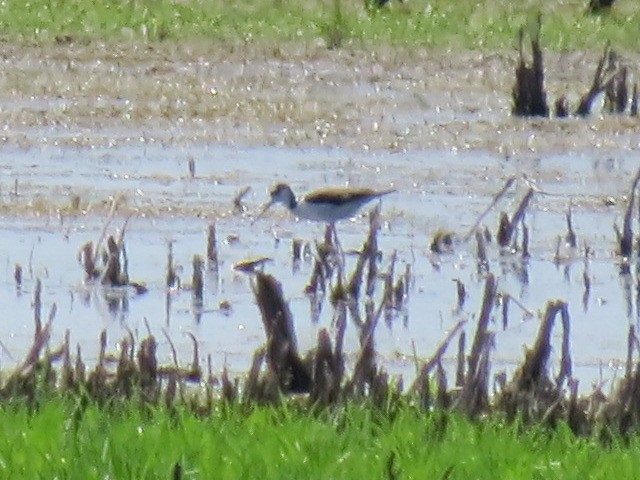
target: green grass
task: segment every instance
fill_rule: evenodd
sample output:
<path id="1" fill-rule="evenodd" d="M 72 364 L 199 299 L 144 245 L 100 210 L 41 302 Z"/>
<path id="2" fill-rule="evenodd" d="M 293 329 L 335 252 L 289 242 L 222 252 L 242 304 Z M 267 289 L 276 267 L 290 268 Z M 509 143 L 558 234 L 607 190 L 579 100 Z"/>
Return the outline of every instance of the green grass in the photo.
<path id="1" fill-rule="evenodd" d="M 0 36 L 9 41 L 49 42 L 69 36 L 75 39 L 108 41 L 135 40 L 184 40 L 205 39 L 213 41 L 261 43 L 266 42 L 310 42 L 321 37 L 333 45 L 356 44 L 385 44 L 447 48 L 498 49 L 513 48 L 518 30 L 541 12 L 543 16 L 543 41 L 551 49 L 598 48 L 608 39 L 615 48 L 633 50 L 637 48 L 640 13 L 636 0 L 618 0 L 610 14 L 590 15 L 586 13 L 587 0 L 560 0 L 551 2 L 539 0 L 409 0 L 404 3 L 392 0 L 391 6 L 380 9 L 367 8 L 364 0 L 246 0 L 238 2 L 219 0 L 108 0 L 97 2 L 90 0 L 4 0 L 0 5 Z"/>
<path id="2" fill-rule="evenodd" d="M 31 414 L 25 407 L 7 406 L 0 408 L 0 478 L 144 479 L 169 478 L 176 462 L 182 466 L 183 478 L 303 479 L 308 478 L 435 478 L 485 479 L 558 478 L 640 478 L 640 440 L 633 437 L 629 444 L 604 447 L 589 439 L 577 439 L 564 426 L 553 432 L 490 421 L 474 424 L 453 415 L 425 414 L 406 406 L 390 416 L 369 407 L 349 406 L 342 410 L 311 415 L 291 407 L 221 408 L 212 416 L 200 419 L 184 411 L 171 413 L 165 409 L 142 411 L 134 406 L 104 409 L 91 405 L 81 412 L 71 401 L 51 400 Z"/>

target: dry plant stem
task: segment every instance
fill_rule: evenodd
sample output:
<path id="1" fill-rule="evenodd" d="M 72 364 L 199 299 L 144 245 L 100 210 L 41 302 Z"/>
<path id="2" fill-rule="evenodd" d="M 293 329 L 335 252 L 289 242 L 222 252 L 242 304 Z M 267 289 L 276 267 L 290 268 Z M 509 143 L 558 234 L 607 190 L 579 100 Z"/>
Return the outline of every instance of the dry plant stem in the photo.
<path id="1" fill-rule="evenodd" d="M 397 253 L 395 250 L 392 254 L 390 265 L 385 277 L 383 296 L 382 296 L 384 305 L 388 309 L 393 308 L 394 304 L 393 299 L 393 281 L 395 269 L 395 264 L 397 257 Z"/>
<path id="2" fill-rule="evenodd" d="M 371 307 L 367 311 L 367 315 L 362 327 L 362 332 L 360 336 L 360 350 L 349 387 L 347 391 L 355 391 L 359 397 L 364 395 L 366 384 L 372 384 L 375 380 L 377 369 L 375 361 L 374 333 L 385 305 L 382 301 L 379 306 L 375 311 Z"/>
<path id="3" fill-rule="evenodd" d="M 638 339 L 635 333 L 635 329 L 634 325 L 630 325 L 628 333 L 628 343 L 626 365 L 625 374 L 625 378 L 630 378 L 632 374 L 633 368 L 633 354 L 634 346 L 637 350 L 640 355 L 640 349 L 638 349 Z"/>
<path id="4" fill-rule="evenodd" d="M 421 385 L 428 383 L 430 373 L 434 367 L 441 363 L 441 360 L 452 339 L 457 335 L 466 323 L 466 320 L 461 320 L 450 330 L 445 338 L 428 361 L 422 366 L 413 385 L 412 390 L 419 389 Z"/>
<path id="5" fill-rule="evenodd" d="M 22 266 L 19 264 L 15 264 L 14 275 L 14 279 L 16 283 L 16 288 L 20 289 L 22 285 Z"/>
<path id="6" fill-rule="evenodd" d="M 70 330 L 66 328 L 65 333 L 64 342 L 63 365 L 62 375 L 61 382 L 61 386 L 63 390 L 74 389 L 76 385 L 74 377 L 73 366 L 72 367 L 70 348 Z"/>
<path id="7" fill-rule="evenodd" d="M 108 255 L 107 266 L 101 280 L 102 284 L 113 286 L 121 286 L 124 284 L 122 280 L 120 258 L 120 249 L 113 236 L 109 236 L 107 242 Z"/>
<path id="8" fill-rule="evenodd" d="M 516 306 L 520 308 L 525 315 L 526 317 L 531 318 L 535 316 L 535 313 L 529 309 L 519 300 L 515 297 L 507 293 L 503 293 L 503 298 L 508 298 L 510 302 L 513 302 Z"/>
<path id="9" fill-rule="evenodd" d="M 377 240 L 378 222 L 374 219 L 375 215 L 375 210 L 370 214 L 369 231 L 368 236 L 363 245 L 361 252 L 357 259 L 355 267 L 352 273 L 351 278 L 348 283 L 347 290 L 354 299 L 357 299 L 359 296 L 365 264 L 368 264 L 371 269 L 372 261 L 375 266 L 375 257 L 377 253 Z"/>
<path id="10" fill-rule="evenodd" d="M 366 292 L 367 296 L 372 296 L 375 289 L 375 282 L 377 275 L 377 263 L 378 241 L 377 236 L 380 229 L 380 205 L 371 210 L 369 219 L 370 221 L 370 235 L 368 239 L 369 244 L 368 259 L 368 273 L 366 281 Z"/>
<path id="11" fill-rule="evenodd" d="M 115 196 L 112 200 L 111 207 L 104 226 L 100 236 L 96 244 L 95 249 L 93 253 L 93 258 L 97 258 L 100 254 L 100 250 L 108 229 L 115 216 L 119 202 L 120 198 Z"/>
<path id="12" fill-rule="evenodd" d="M 639 169 L 633 181 L 629 197 L 629 203 L 623 219 L 623 229 L 621 238 L 619 239 L 620 253 L 622 256 L 627 258 L 631 257 L 633 250 L 633 240 L 632 217 L 638 185 L 640 181 L 640 169 Z"/>
<path id="13" fill-rule="evenodd" d="M 244 395 L 245 402 L 248 403 L 260 397 L 259 390 L 260 372 L 265 359 L 266 353 L 265 348 L 260 348 L 255 351 L 253 357 L 250 369 L 245 382 Z"/>
<path id="14" fill-rule="evenodd" d="M 336 381 L 341 383 L 344 373 L 345 366 L 344 365 L 344 355 L 343 357 L 344 339 L 347 322 L 347 311 L 345 303 L 341 302 L 338 306 L 335 319 L 336 331 L 334 355 L 334 364 L 333 368 L 336 373 Z"/>
<path id="15" fill-rule="evenodd" d="M 39 337 L 42 329 L 42 322 L 41 318 L 42 314 L 42 306 L 41 302 L 42 284 L 39 278 L 36 281 L 33 304 L 34 312 L 34 320 L 35 328 L 34 337 L 34 341 Z"/>
<path id="16" fill-rule="evenodd" d="M 175 270 L 173 248 L 173 243 L 175 243 L 171 240 L 167 242 L 168 249 L 167 258 L 167 262 L 166 285 L 168 289 L 176 285 L 177 281 L 177 275 Z"/>
<path id="17" fill-rule="evenodd" d="M 628 69 L 626 66 L 622 66 L 611 79 L 607 84 L 606 95 L 611 107 L 611 113 L 622 113 L 625 111 L 628 100 L 628 89 L 627 85 L 628 77 Z"/>
<path id="18" fill-rule="evenodd" d="M 536 31 L 534 35 L 531 39 L 532 59 L 532 67 L 527 66 L 524 57 L 524 31 L 521 29 L 519 33 L 519 50 L 520 60 L 516 72 L 516 83 L 513 88 L 512 95 L 514 105 L 512 111 L 513 114 L 519 116 L 539 116 L 548 117 L 549 113 L 544 86 L 544 76 L 543 57 L 539 39 L 541 26 L 541 15 L 537 20 Z"/>
<path id="19" fill-rule="evenodd" d="M 529 247 L 529 230 L 527 226 L 523 222 L 522 227 L 523 236 L 522 243 L 522 247 L 521 251 L 522 259 L 526 261 L 530 256 Z"/>
<path id="20" fill-rule="evenodd" d="M 239 191 L 233 198 L 233 203 L 234 209 L 238 212 L 246 212 L 246 207 L 243 203 L 244 198 L 251 189 L 251 186 L 246 186 Z"/>
<path id="21" fill-rule="evenodd" d="M 94 253 L 93 244 L 90 240 L 82 246 L 80 251 L 78 255 L 78 260 L 82 262 L 85 271 L 85 275 L 87 280 L 91 280 L 96 278 L 100 276 L 100 272 L 96 268 Z"/>
<path id="22" fill-rule="evenodd" d="M 606 89 L 611 80 L 617 75 L 617 71 L 607 76 L 609 68 L 604 68 L 609 64 L 612 53 L 609 42 L 607 42 L 602 56 L 595 71 L 591 86 L 588 92 L 584 94 L 580 101 L 576 111 L 576 115 L 584 117 L 590 114 L 592 103 L 597 96 Z"/>
<path id="23" fill-rule="evenodd" d="M 302 258 L 302 254 L 303 240 L 295 238 L 292 242 L 292 262 L 295 268 Z"/>
<path id="24" fill-rule="evenodd" d="M 203 305 L 204 284 L 203 275 L 203 261 L 201 255 L 194 255 L 192 263 L 193 267 L 192 282 L 193 302 L 198 306 Z"/>
<path id="25" fill-rule="evenodd" d="M 529 203 L 534 193 L 534 189 L 530 188 L 518 207 L 511 220 L 505 215 L 502 216 L 497 237 L 499 245 L 502 247 L 506 247 L 511 243 L 518 224 L 522 221 Z"/>
<path id="26" fill-rule="evenodd" d="M 570 318 L 567 304 L 563 302 L 560 312 L 562 322 L 563 330 L 562 345 L 560 367 L 560 371 L 556 379 L 556 388 L 560 389 L 562 386 L 565 380 L 569 379 L 572 375 L 572 362 L 570 348 Z"/>
<path id="27" fill-rule="evenodd" d="M 192 340 L 193 344 L 193 355 L 191 364 L 188 371 L 186 373 L 187 379 L 191 381 L 199 381 L 202 374 L 199 359 L 199 348 L 197 338 L 190 332 L 185 332 L 185 334 Z"/>
<path id="28" fill-rule="evenodd" d="M 34 342 L 24 360 L 16 369 L 16 374 L 22 374 L 34 367 L 41 356 L 42 351 L 46 345 L 50 337 L 51 323 L 47 323 L 44 327 L 40 329 L 38 335 L 34 338 Z"/>
<path id="29" fill-rule="evenodd" d="M 585 268 L 583 272 L 583 280 L 584 290 L 582 299 L 583 309 L 586 312 L 588 309 L 591 287 L 591 280 L 587 263 L 585 261 Z"/>
<path id="30" fill-rule="evenodd" d="M 196 175 L 196 165 L 195 160 L 191 155 L 188 159 L 188 165 L 189 175 L 191 179 L 194 179 Z"/>
<path id="31" fill-rule="evenodd" d="M 339 383 L 336 385 L 334 366 L 334 354 L 332 350 L 331 340 L 326 329 L 321 329 L 318 333 L 318 337 L 312 373 L 313 379 L 310 396 L 314 403 L 317 402 L 324 405 L 334 402 L 337 398 L 339 391 Z"/>
<path id="32" fill-rule="evenodd" d="M 486 216 L 494 207 L 497 203 L 505 194 L 511 187 L 514 183 L 516 179 L 513 175 L 507 179 L 507 180 L 501 190 L 493 197 L 492 201 L 488 207 L 482 212 L 475 222 L 471 228 L 463 238 L 463 242 L 468 241 L 473 234 L 477 235 L 479 226 L 482 221 Z"/>
<path id="33" fill-rule="evenodd" d="M 464 384 L 465 374 L 465 356 L 466 334 L 463 330 L 460 334 L 458 342 L 457 358 L 456 379 L 456 387 L 460 387 Z"/>
<path id="34" fill-rule="evenodd" d="M 571 206 L 566 214 L 567 229 L 567 233 L 565 239 L 566 243 L 572 248 L 575 249 L 577 245 L 576 235 L 573 229 L 572 220 L 572 211 Z"/>
<path id="35" fill-rule="evenodd" d="M 258 271 L 253 279 L 252 286 L 257 303 L 260 310 L 267 339 L 267 360 L 270 370 L 277 379 L 281 389 L 286 392 L 308 392 L 311 385 L 310 373 L 300 358 L 297 348 L 297 344 L 292 316 L 289 308 L 283 297 L 281 284 L 271 276 Z"/>
<path id="36" fill-rule="evenodd" d="M 510 301 L 509 301 L 511 297 L 507 294 L 503 294 L 501 299 L 502 303 L 502 325 L 504 331 L 508 328 L 508 309 Z"/>
<path id="37" fill-rule="evenodd" d="M 463 283 L 460 279 L 454 279 L 452 280 L 456 283 L 457 301 L 457 310 L 459 311 L 463 309 L 466 299 L 466 291 L 465 287 Z"/>
<path id="38" fill-rule="evenodd" d="M 479 357 L 477 362 L 475 371 L 468 370 L 464 384 L 456 401 L 455 406 L 458 410 L 465 412 L 470 417 L 476 417 L 489 407 L 489 392 L 490 358 L 490 352 L 494 344 L 495 332 L 487 332 L 483 337 L 483 342 L 479 349 Z"/>
<path id="39" fill-rule="evenodd" d="M 477 258 L 478 256 L 477 265 L 478 274 L 479 273 L 490 270 L 489 264 L 487 256 L 485 240 L 484 235 L 479 231 L 477 229 L 475 234 L 477 245 Z"/>
<path id="40" fill-rule="evenodd" d="M 563 352 L 561 370 L 556 382 L 561 381 L 571 373 L 571 360 L 568 352 L 569 346 L 569 319 L 568 315 L 567 304 L 559 300 L 548 303 L 546 312 L 539 330 L 537 338 L 535 343 L 531 350 L 527 352 L 525 361 L 516 374 L 514 379 L 519 391 L 530 391 L 542 386 L 546 378 L 548 360 L 551 352 L 551 331 L 557 314 L 561 312 L 563 323 Z"/>
<path id="41" fill-rule="evenodd" d="M 488 331 L 488 326 L 497 291 L 497 284 L 494 275 L 489 273 L 486 278 L 484 295 L 477 327 L 468 361 L 468 370 L 460 394 L 455 403 L 456 408 L 471 416 L 475 416 L 488 407 L 488 391 L 490 367 L 490 351 L 493 345 L 495 333 Z"/>
<path id="42" fill-rule="evenodd" d="M 216 228 L 215 223 L 211 223 L 208 228 L 207 247 L 207 258 L 209 263 L 209 267 L 211 270 L 218 271 L 219 265 L 217 246 L 216 237 Z"/>
<path id="43" fill-rule="evenodd" d="M 490 273 L 486 277 L 483 299 L 478 324 L 474 338 L 468 362 L 468 375 L 473 375 L 477 369 L 481 351 L 486 342 L 486 338 L 488 334 L 488 326 L 497 291 L 497 283 L 494 275 Z"/>

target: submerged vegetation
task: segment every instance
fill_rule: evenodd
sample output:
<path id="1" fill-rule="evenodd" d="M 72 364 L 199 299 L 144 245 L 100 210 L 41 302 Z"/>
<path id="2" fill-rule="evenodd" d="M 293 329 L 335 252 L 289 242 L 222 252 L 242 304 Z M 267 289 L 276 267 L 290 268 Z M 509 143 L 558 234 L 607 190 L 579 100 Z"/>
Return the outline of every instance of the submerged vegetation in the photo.
<path id="1" fill-rule="evenodd" d="M 138 39 L 154 41 L 200 39 L 235 42 L 307 42 L 323 37 L 328 47 L 335 47 L 349 41 L 356 42 L 430 46 L 445 48 L 502 49 L 511 47 L 520 27 L 540 12 L 545 18 L 543 35 L 551 49 L 583 48 L 588 45 L 600 45 L 608 39 L 614 48 L 633 49 L 637 44 L 637 27 L 640 17 L 635 0 L 620 0 L 604 12 L 597 14 L 590 13 L 586 0 L 563 0 L 558 2 L 458 1 L 436 0 L 427 2 L 316 0 L 297 2 L 286 0 L 251 0 L 244 2 L 224 2 L 220 0 L 166 1 L 149 2 L 138 0 L 128 1 L 108 0 L 97 4 L 88 0 L 59 1 L 35 0 L 27 2 L 8 0 L 0 4 L 0 33 L 6 40 L 19 39 L 26 41 L 61 42 L 92 40 L 111 41 Z"/>

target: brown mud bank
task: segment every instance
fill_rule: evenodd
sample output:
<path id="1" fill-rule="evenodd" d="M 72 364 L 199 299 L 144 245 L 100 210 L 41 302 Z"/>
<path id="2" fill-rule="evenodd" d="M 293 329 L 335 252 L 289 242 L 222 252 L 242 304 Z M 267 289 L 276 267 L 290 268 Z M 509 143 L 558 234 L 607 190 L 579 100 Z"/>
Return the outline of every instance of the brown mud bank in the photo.
<path id="1" fill-rule="evenodd" d="M 599 116 L 597 104 L 590 119 L 524 120 L 511 117 L 511 94 L 518 57 L 516 49 L 506 52 L 433 51 L 420 48 L 381 47 L 329 50 L 321 44 L 293 45 L 139 44 L 118 45 L 70 44 L 46 46 L 4 45 L 0 65 L 0 126 L 2 143 L 27 147 L 48 144 L 91 147 L 130 143 L 155 143 L 177 145 L 208 144 L 301 147 L 341 147 L 354 150 L 416 151 L 425 149 L 484 150 L 507 156 L 601 149 L 635 149 L 640 143 L 638 120 L 624 116 Z M 596 52 L 545 53 L 546 87 L 551 99 L 566 94 L 573 104 L 587 90 L 601 52 Z M 630 65 L 637 64 L 638 55 L 624 54 Z"/>

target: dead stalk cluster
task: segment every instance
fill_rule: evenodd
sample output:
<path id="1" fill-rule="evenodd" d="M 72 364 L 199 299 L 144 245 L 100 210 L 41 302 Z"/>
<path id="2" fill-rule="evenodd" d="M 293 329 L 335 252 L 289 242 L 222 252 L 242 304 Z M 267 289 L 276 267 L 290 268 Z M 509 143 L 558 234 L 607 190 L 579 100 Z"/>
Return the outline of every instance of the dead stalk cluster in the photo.
<path id="1" fill-rule="evenodd" d="M 554 102 L 554 112 L 557 119 L 573 115 L 583 117 L 590 115 L 594 100 L 600 95 L 604 95 L 604 112 L 621 114 L 628 110 L 629 116 L 638 117 L 638 85 L 637 81 L 629 89 L 629 69 L 622 58 L 607 44 L 597 66 L 590 86 L 586 92 L 581 96 L 577 106 L 572 109 L 565 94 L 560 97 Z M 543 57 L 540 41 L 541 18 L 539 15 L 534 31 L 530 36 L 531 42 L 532 60 L 530 64 L 525 60 L 524 45 L 525 30 L 520 29 L 519 40 L 519 61 L 516 70 L 515 84 L 512 91 L 513 106 L 512 113 L 517 116 L 524 117 L 536 116 L 541 117 L 549 117 L 550 111 L 544 86 L 544 74 Z"/>
<path id="2" fill-rule="evenodd" d="M 430 358 L 421 363 L 416 356 L 416 378 L 406 390 L 401 379 L 393 379 L 377 361 L 375 338 L 380 321 L 393 322 L 403 311 L 412 287 L 411 264 L 399 269 L 396 252 L 385 258 L 378 246 L 380 219 L 377 208 L 370 213 L 369 231 L 359 251 L 343 252 L 334 229 L 328 227 L 324 239 L 311 248 L 294 241 L 293 263 L 310 259 L 313 263 L 306 291 L 311 302 L 313 322 L 323 308 L 332 308 L 332 326 L 318 331 L 316 347 L 305 353 L 300 352 L 296 338 L 295 323 L 279 282 L 261 269 L 266 260 L 262 258 L 236 267 L 249 276 L 266 335 L 266 345 L 254 353 L 251 369 L 243 380 L 231 379 L 226 367 L 216 376 L 209 356 L 207 376 L 201 371 L 197 340 L 192 334 L 193 358 L 188 367 L 180 366 L 172 339 L 164 332 L 173 355 L 173 365 L 160 366 L 157 357 L 157 341 L 147 324 L 147 336 L 140 340 L 130 333 L 120 341 L 117 353 L 108 353 L 106 332 L 101 332 L 98 362 L 90 371 L 83 361 L 80 345 L 73 354 L 68 330 L 63 343 L 52 350 L 49 345 L 51 327 L 57 312 L 54 303 L 45 322 L 42 317 L 42 284 L 38 279 L 34 293 L 34 341 L 24 360 L 2 381 L 0 396 L 6 400 L 20 395 L 34 402 L 40 392 L 57 391 L 81 393 L 100 402 L 116 398 L 140 398 L 153 404 L 184 402 L 203 414 L 211 412 L 215 400 L 248 403 L 279 403 L 291 395 L 316 407 L 336 405 L 355 400 L 365 401 L 386 409 L 408 401 L 429 412 L 434 409 L 459 411 L 472 418 L 492 413 L 549 425 L 565 422 L 578 434 L 596 434 L 606 440 L 615 435 L 627 435 L 640 429 L 640 343 L 634 327 L 629 328 L 626 372 L 616 391 L 607 398 L 599 388 L 586 397 L 578 397 L 578 381 L 573 376 L 570 346 L 570 321 L 567 303 L 556 299 L 547 303 L 535 341 L 510 379 L 505 372 L 493 373 L 490 360 L 496 335 L 494 318 L 501 316 L 503 329 L 508 325 L 510 304 L 522 308 L 529 317 L 534 316 L 514 298 L 500 290 L 487 253 L 495 239 L 501 269 L 506 264 L 518 265 L 526 282 L 528 254 L 528 231 L 526 227 L 526 210 L 537 193 L 529 187 L 512 215 L 501 212 L 495 236 L 480 223 L 516 181 L 510 178 L 460 243 L 452 233 L 447 238 L 448 251 L 432 248 L 434 256 L 441 255 L 474 238 L 477 245 L 477 272 L 486 284 L 475 331 L 468 347 L 465 327 L 471 316 L 462 318 L 466 297 L 464 284 L 456 279 L 458 321 Z M 104 251 L 88 242 L 81 249 L 80 258 L 88 281 L 112 287 L 130 286 L 123 230 L 119 238 L 108 237 Z M 627 265 L 638 255 L 631 222 L 640 171 L 634 180 L 622 232 L 617 231 L 620 251 Z M 566 235 L 560 237 L 555 258 L 559 266 L 565 260 L 564 247 L 577 254 L 578 245 L 569 209 Z M 192 287 L 195 302 L 202 302 L 204 259 L 194 255 Z M 457 337 L 457 356 L 454 381 L 451 385 L 442 360 L 449 346 Z M 208 229 L 207 258 L 210 268 L 217 271 L 218 259 L 214 225 Z M 345 356 L 344 345 L 347 328 L 354 328 L 360 346 L 354 358 Z M 555 326 L 561 327 L 560 358 L 557 368 L 551 369 L 552 333 Z M 166 282 L 168 289 L 179 285 L 170 242 Z M 585 245 L 585 309 L 588 301 L 590 283 L 588 270 L 589 248 Z M 21 285 L 21 268 L 16 266 L 16 284 Z M 356 257 L 346 263 L 345 256 Z"/>
<path id="3" fill-rule="evenodd" d="M 625 436 L 640 428 L 640 359 L 640 343 L 632 326 L 629 332 L 627 369 L 618 389 L 607 398 L 599 388 L 586 397 L 578 397 L 578 380 L 574 378 L 570 347 L 570 322 L 568 305 L 559 299 L 548 302 L 533 346 L 527 349 L 524 360 L 510 379 L 505 372 L 491 373 L 491 354 L 496 334 L 492 328 L 495 316 L 501 315 L 503 329 L 508 325 L 509 305 L 513 303 L 524 311 L 528 318 L 534 315 L 514 298 L 499 290 L 486 253 L 494 237 L 477 223 L 465 238 L 475 237 L 478 244 L 478 272 L 485 277 L 485 291 L 470 349 L 466 347 L 465 319 L 458 321 L 429 360 L 417 366 L 416 379 L 406 392 L 401 380 L 392 380 L 376 360 L 375 332 L 381 318 L 387 313 L 400 310 L 409 292 L 410 267 L 396 279 L 395 273 L 396 255 L 392 253 L 385 271 L 381 269 L 382 256 L 377 247 L 378 215 L 374 210 L 371 219 L 369 235 L 357 255 L 351 274 L 344 273 L 344 262 L 334 256 L 338 249 L 330 243 L 334 237 L 329 231 L 323 244 L 317 245 L 312 274 L 307 291 L 316 303 L 328 295 L 334 308 L 333 337 L 327 329 L 320 330 L 315 348 L 303 355 L 298 351 L 293 320 L 280 285 L 272 276 L 259 272 L 253 278 L 253 289 L 261 312 L 267 338 L 266 348 L 256 353 L 251 371 L 242 391 L 244 399 L 274 402 L 282 401 L 282 394 L 305 394 L 312 405 L 329 405 L 355 399 L 365 399 L 385 408 L 402 397 L 429 411 L 435 408 L 459 411 L 473 418 L 490 413 L 500 413 L 512 420 L 516 418 L 551 426 L 565 421 L 577 435 L 596 434 L 605 440 L 620 434 Z M 525 276 L 528 257 L 528 230 L 525 223 L 526 210 L 535 194 L 534 189 L 528 189 L 512 216 L 502 212 L 495 238 L 502 260 L 521 264 Z M 567 215 L 567 234 L 560 236 L 556 260 L 560 264 L 566 260 L 560 246 L 570 250 L 577 257 L 578 244 L 569 208 Z M 357 329 L 360 348 L 350 368 L 346 364 L 343 348 L 347 323 Z M 458 337 L 455 384 L 451 387 L 442 361 L 449 344 Z M 551 368 L 552 331 L 556 325 L 561 329 L 558 366 Z M 590 282 L 588 271 L 589 248 L 585 245 L 585 306 L 588 300 Z M 457 279 L 458 309 L 462 309 L 465 299 L 464 285 Z M 489 207 L 495 206 L 502 196 L 515 182 L 510 178 Z M 228 400 L 236 399 L 239 391 L 230 383 L 222 390 L 231 396 Z"/>

